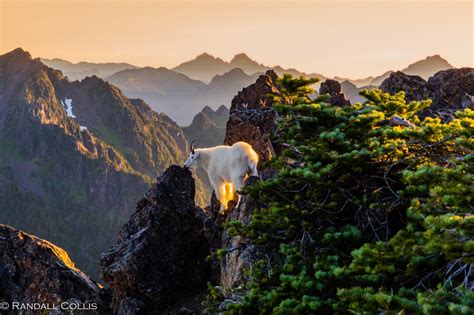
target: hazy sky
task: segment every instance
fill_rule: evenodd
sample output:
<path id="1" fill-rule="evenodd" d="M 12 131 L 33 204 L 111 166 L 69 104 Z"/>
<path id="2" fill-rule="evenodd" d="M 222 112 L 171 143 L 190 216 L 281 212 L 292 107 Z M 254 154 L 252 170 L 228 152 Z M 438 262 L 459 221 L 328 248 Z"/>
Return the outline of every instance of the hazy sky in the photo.
<path id="1" fill-rule="evenodd" d="M 370 75 L 377 75 L 389 69 L 400 69 L 417 60 L 433 54 L 440 54 L 456 67 L 473 65 L 473 29 L 474 1 L 333 1 L 214 1 L 151 1 L 71 0 L 67 1 L 17 0 L 0 0 L 0 54 L 18 47 L 28 50 L 34 57 L 61 58 L 75 62 L 84 60 L 97 62 L 122 61 L 140 66 L 171 67 L 188 60 L 203 52 L 229 60 L 237 53 L 244 52 L 260 63 L 296 68 L 302 71 L 359 78 Z"/>

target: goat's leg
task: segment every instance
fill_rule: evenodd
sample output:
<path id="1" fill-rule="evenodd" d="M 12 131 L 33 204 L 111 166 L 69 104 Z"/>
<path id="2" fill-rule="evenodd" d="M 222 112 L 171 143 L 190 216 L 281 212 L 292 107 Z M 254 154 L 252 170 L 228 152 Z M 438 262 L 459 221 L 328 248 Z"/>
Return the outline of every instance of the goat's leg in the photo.
<path id="1" fill-rule="evenodd" d="M 241 190 L 244 186 L 244 176 L 238 175 L 233 178 L 233 193 L 235 194 L 236 192 Z M 235 206 L 236 208 L 239 207 L 241 199 L 241 196 L 239 192 L 238 195 L 238 201 L 236 206 Z"/>
<path id="2" fill-rule="evenodd" d="M 225 186 L 223 182 L 219 181 L 211 181 L 211 185 L 213 186 L 216 197 L 218 199 L 220 203 L 220 213 L 223 213 L 227 208 L 227 202 L 226 197 Z"/>

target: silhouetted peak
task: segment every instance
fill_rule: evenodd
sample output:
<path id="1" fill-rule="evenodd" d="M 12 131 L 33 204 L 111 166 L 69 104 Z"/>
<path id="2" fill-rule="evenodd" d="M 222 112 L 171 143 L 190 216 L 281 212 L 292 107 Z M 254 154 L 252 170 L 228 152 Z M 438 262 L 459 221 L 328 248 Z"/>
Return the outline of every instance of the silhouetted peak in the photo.
<path id="1" fill-rule="evenodd" d="M 250 58 L 244 53 L 239 53 L 234 56 L 230 63 L 239 62 L 255 62 Z"/>
<path id="2" fill-rule="evenodd" d="M 439 71 L 453 68 L 453 66 L 445 59 L 438 55 L 432 55 L 434 56 L 429 56 L 424 59 L 411 64 L 407 68 L 400 70 L 407 74 L 415 75 L 415 74 L 420 76 L 426 79 L 434 74 Z"/>
<path id="3" fill-rule="evenodd" d="M 237 77 L 244 76 L 248 76 L 242 69 L 238 68 L 234 68 L 220 75 L 216 75 L 213 79 L 212 81 L 213 81 L 217 78 L 228 77 L 234 77 L 239 76 Z"/>
<path id="4" fill-rule="evenodd" d="M 135 73 L 139 72 L 146 73 L 154 73 L 156 72 L 161 73 L 165 73 L 171 71 L 165 67 L 160 67 L 156 68 L 149 66 L 146 67 L 137 69 L 128 69 L 123 71 L 127 71 L 131 73 Z"/>
<path id="5" fill-rule="evenodd" d="M 224 111 L 226 114 L 229 109 L 224 105 L 222 105 L 220 106 L 219 107 L 216 112 L 219 114 L 223 113 Z"/>
<path id="6" fill-rule="evenodd" d="M 203 113 L 214 113 L 214 111 L 210 106 L 206 105 L 202 110 Z"/>
<path id="7" fill-rule="evenodd" d="M 424 59 L 426 60 L 446 60 L 439 55 L 440 54 L 434 54 L 436 55 L 428 56 Z"/>
<path id="8" fill-rule="evenodd" d="M 417 63 L 425 62 L 443 64 L 447 66 L 445 67 L 452 67 L 450 63 L 445 59 L 438 54 L 434 54 L 436 55 L 428 56 L 423 60 L 418 61 Z"/>
<path id="9" fill-rule="evenodd" d="M 346 79 L 347 80 L 345 80 L 341 82 L 340 83 L 341 86 L 344 85 L 356 88 L 356 85 L 350 81 Z"/>
<path id="10" fill-rule="evenodd" d="M 226 83 L 247 78 L 249 77 L 242 69 L 238 68 L 233 68 L 233 69 L 220 75 L 218 74 L 213 77 L 209 85 L 212 85 L 220 83 Z"/>
<path id="11" fill-rule="evenodd" d="M 238 68 L 234 68 L 232 69 L 226 73 L 230 74 L 242 74 L 246 75 L 245 73 L 242 69 Z"/>
<path id="12" fill-rule="evenodd" d="M 219 59 L 207 53 L 202 53 L 195 58 L 197 60 L 214 60 Z"/>

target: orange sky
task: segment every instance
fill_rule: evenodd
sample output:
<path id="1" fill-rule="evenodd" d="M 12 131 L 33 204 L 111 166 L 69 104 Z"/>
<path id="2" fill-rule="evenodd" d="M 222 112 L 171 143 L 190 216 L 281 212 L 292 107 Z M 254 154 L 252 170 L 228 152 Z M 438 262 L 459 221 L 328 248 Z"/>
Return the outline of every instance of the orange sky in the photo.
<path id="1" fill-rule="evenodd" d="M 0 0 L 0 54 L 18 47 L 28 50 L 34 57 L 57 57 L 76 62 L 84 60 L 97 62 L 122 61 L 141 66 L 147 65 L 172 67 L 203 52 L 207 52 L 228 61 L 235 53 L 245 52 L 252 58 L 264 64 L 296 68 L 302 71 L 359 78 L 370 75 L 377 75 L 389 69 L 400 69 L 411 63 L 428 55 L 439 54 L 455 66 L 473 66 L 473 1 L 338 1 L 313 1 L 289 2 L 278 0 L 266 1 L 152 1 L 72 0 L 68 1 L 18 0 Z"/>

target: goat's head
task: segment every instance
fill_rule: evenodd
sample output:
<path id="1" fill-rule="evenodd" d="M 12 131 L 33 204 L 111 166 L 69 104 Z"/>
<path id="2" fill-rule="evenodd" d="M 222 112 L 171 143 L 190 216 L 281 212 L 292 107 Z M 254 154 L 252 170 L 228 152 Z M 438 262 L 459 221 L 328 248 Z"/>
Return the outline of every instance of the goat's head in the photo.
<path id="1" fill-rule="evenodd" d="M 199 155 L 199 150 L 196 150 L 197 146 L 198 145 L 194 145 L 195 141 L 194 139 L 190 144 L 190 152 L 187 160 L 185 161 L 184 166 L 185 167 L 189 168 L 195 166 L 196 166 L 197 163 L 199 159 L 200 153 Z"/>

